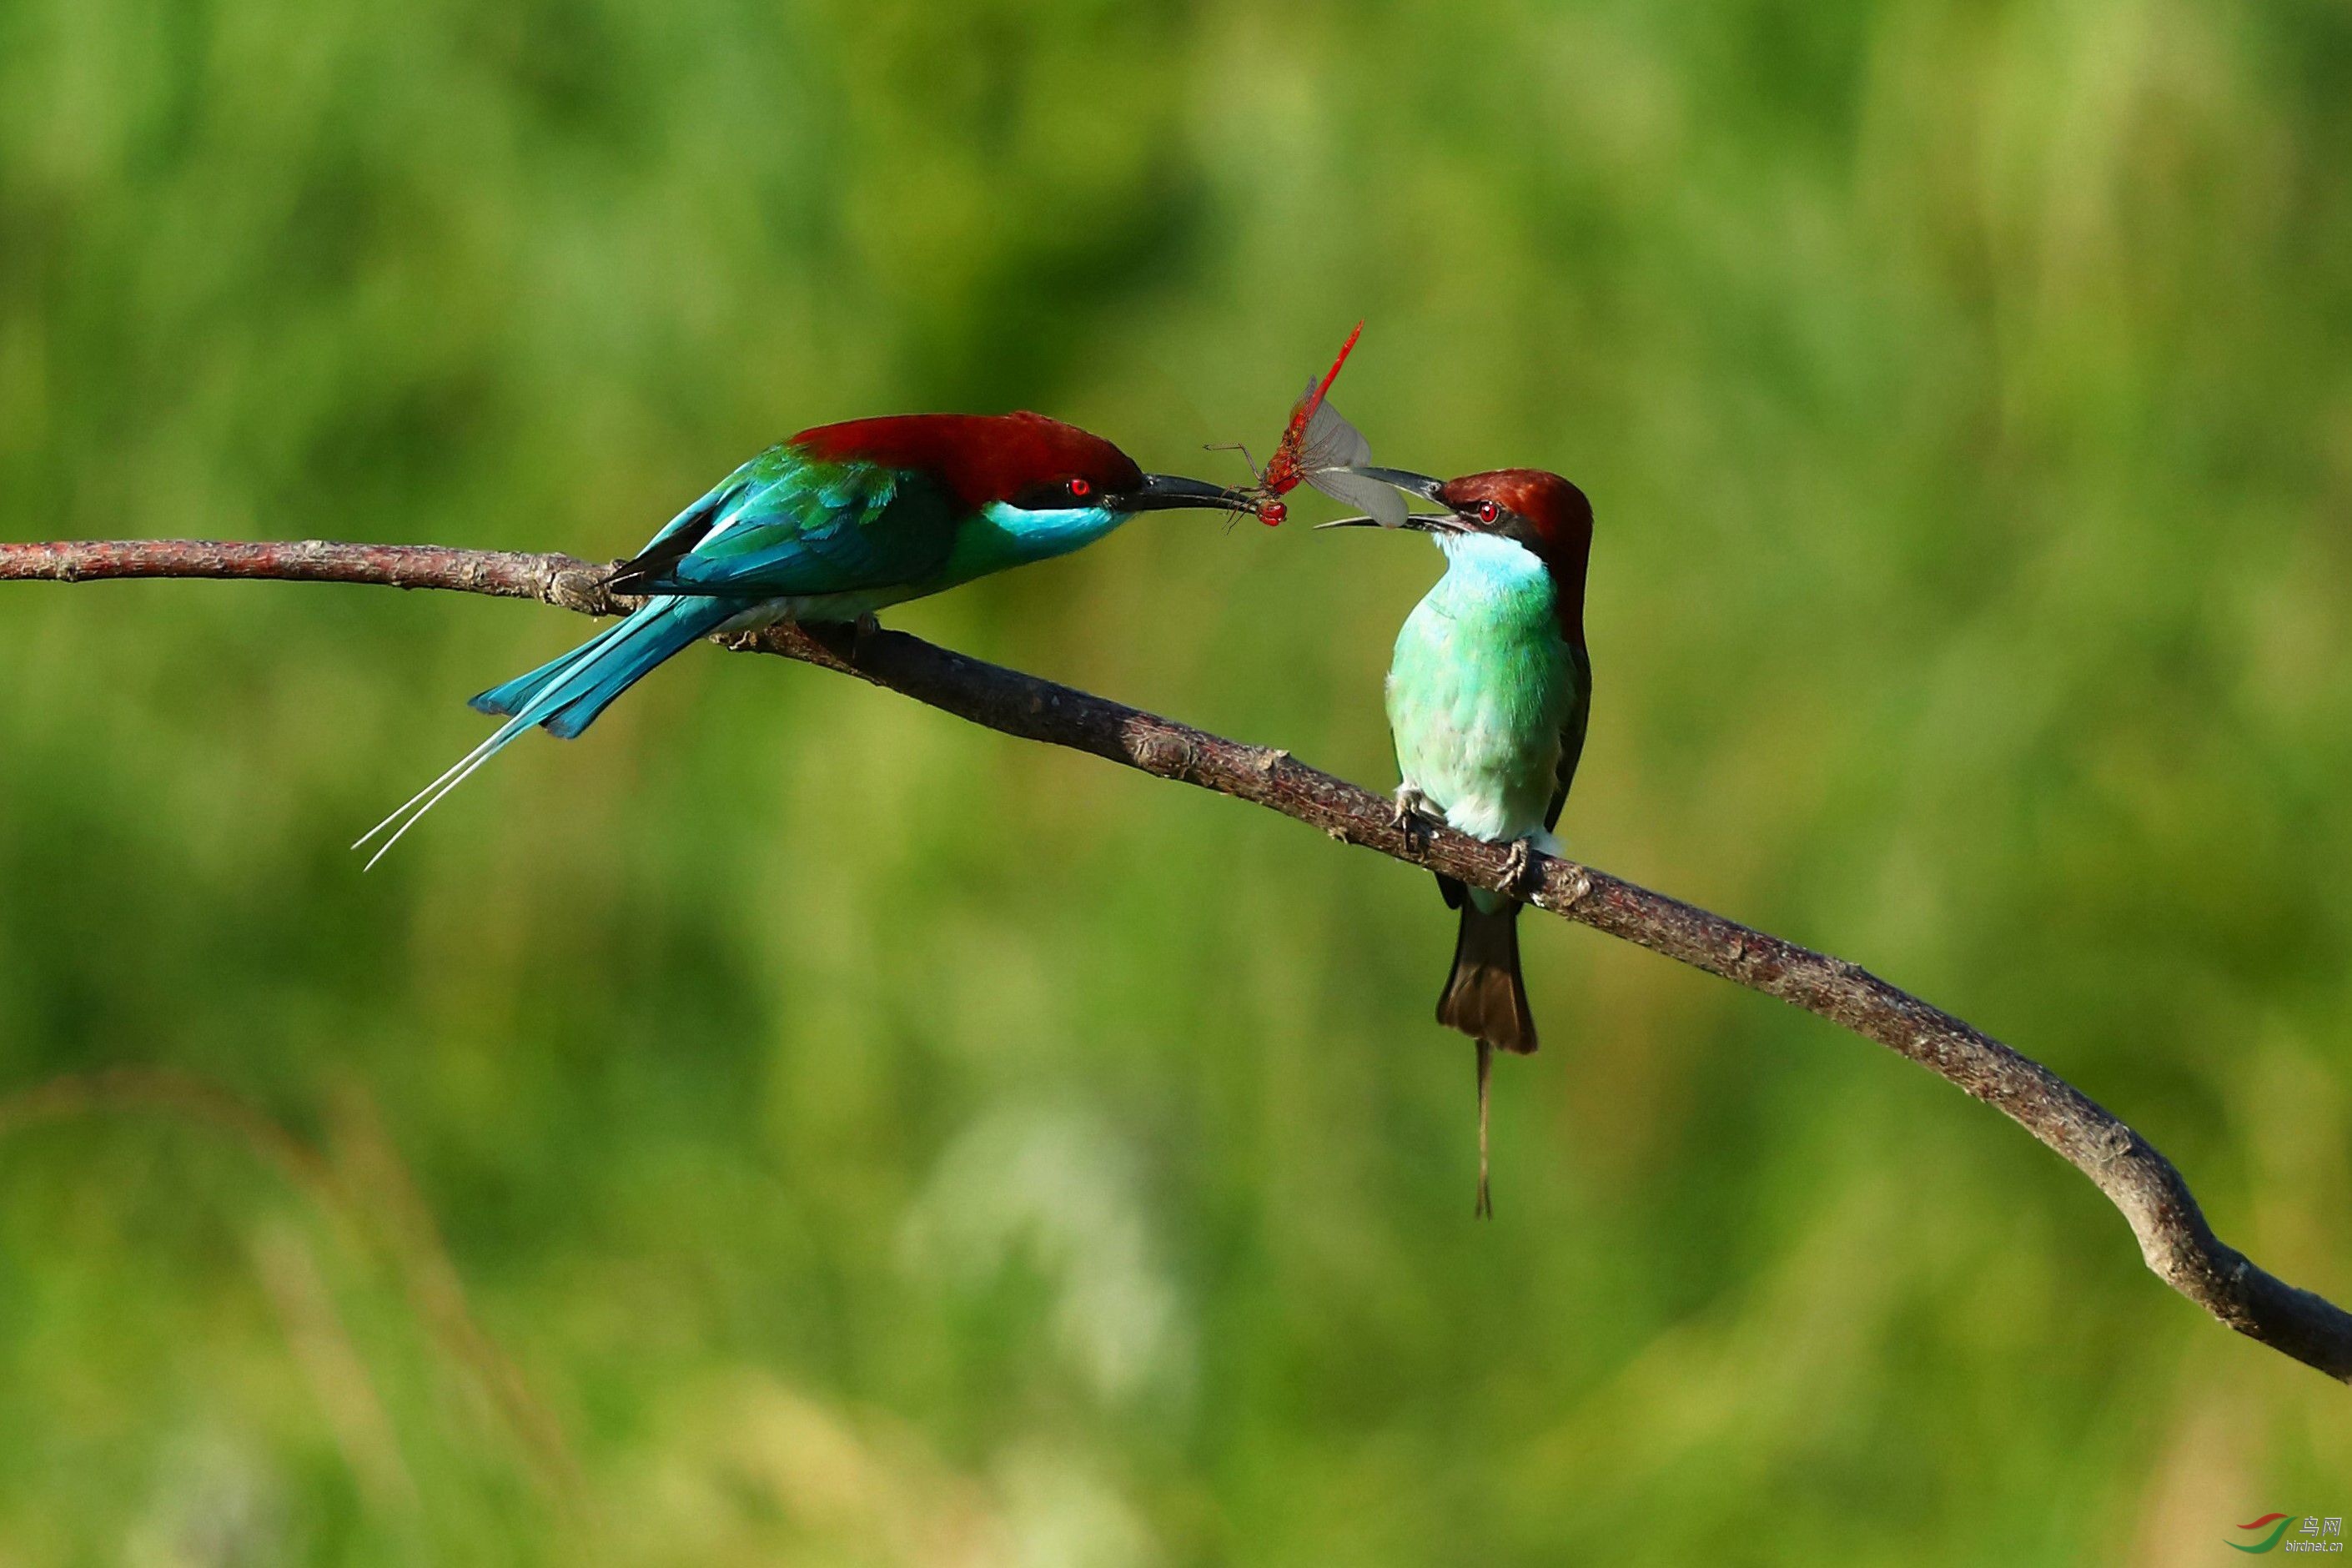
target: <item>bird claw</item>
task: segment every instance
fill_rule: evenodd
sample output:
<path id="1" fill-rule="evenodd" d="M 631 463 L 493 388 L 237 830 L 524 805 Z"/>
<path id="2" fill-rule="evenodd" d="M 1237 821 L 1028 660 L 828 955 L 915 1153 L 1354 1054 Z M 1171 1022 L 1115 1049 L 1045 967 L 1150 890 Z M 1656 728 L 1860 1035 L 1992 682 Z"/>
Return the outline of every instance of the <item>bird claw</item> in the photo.
<path id="1" fill-rule="evenodd" d="M 1534 841 L 1530 837 L 1513 841 L 1503 867 L 1504 881 L 1503 890 L 1514 897 L 1521 896 L 1531 875 Z"/>
<path id="2" fill-rule="evenodd" d="M 1395 793 L 1391 824 L 1401 831 L 1409 852 L 1419 853 L 1427 847 L 1432 825 L 1424 811 L 1429 800 L 1423 793 L 1411 784 L 1402 784 Z"/>
<path id="3" fill-rule="evenodd" d="M 882 628 L 877 616 L 870 611 L 858 616 L 850 624 L 850 657 L 854 661 L 860 652 L 866 640 L 878 634 Z"/>

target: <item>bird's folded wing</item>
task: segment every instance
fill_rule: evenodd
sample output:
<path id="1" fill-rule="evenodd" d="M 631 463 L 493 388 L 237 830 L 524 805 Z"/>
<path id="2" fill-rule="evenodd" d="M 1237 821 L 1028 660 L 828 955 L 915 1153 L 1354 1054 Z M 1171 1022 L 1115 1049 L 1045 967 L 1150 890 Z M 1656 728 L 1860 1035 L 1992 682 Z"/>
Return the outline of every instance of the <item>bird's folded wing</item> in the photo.
<path id="1" fill-rule="evenodd" d="M 668 529 L 614 580 L 614 587 L 636 593 L 760 597 L 845 593 L 921 580 L 943 566 L 954 542 L 955 507 L 937 486 L 917 474 L 865 463 L 815 461 L 778 447 L 746 464 Z"/>

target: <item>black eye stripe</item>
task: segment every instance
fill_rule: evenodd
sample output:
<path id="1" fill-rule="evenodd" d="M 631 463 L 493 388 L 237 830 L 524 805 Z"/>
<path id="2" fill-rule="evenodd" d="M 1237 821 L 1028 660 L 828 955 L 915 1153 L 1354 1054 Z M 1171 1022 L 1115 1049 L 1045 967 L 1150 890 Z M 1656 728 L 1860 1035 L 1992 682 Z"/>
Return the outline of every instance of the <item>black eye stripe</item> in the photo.
<path id="1" fill-rule="evenodd" d="M 1090 499 L 1096 490 L 1092 482 L 1082 476 L 1074 476 L 1066 479 L 1033 484 L 1011 499 L 1011 504 L 1024 510 L 1066 510 L 1075 503 Z"/>

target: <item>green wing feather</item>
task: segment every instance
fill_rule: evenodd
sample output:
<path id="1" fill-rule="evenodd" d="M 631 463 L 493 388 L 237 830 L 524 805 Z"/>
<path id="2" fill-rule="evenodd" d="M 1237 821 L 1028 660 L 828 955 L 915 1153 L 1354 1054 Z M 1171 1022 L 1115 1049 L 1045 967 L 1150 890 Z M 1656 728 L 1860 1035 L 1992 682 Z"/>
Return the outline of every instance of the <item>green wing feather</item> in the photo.
<path id="1" fill-rule="evenodd" d="M 614 576 L 617 591 L 655 595 L 693 595 L 753 599 L 856 592 L 920 581 L 938 572 L 948 560 L 962 514 L 960 505 L 927 475 L 864 462 L 815 460 L 783 444 L 750 459 L 673 521 Z"/>

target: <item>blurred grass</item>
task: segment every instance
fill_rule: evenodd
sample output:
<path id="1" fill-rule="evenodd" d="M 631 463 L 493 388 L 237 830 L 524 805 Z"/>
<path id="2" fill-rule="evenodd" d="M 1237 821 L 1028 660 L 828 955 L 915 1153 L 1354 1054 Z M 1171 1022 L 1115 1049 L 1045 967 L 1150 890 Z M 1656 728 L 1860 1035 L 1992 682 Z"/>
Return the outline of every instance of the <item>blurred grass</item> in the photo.
<path id="1" fill-rule="evenodd" d="M 1528 956 L 1549 1048 L 1499 1085 L 1496 1223 L 1470 1225 L 1469 1054 L 1427 1021 L 1448 924 L 1426 881 L 1252 811 L 995 737 L 816 672 L 689 654 L 574 746 L 521 745 L 363 879 L 341 845 L 478 733 L 457 699 L 576 637 L 577 622 L 511 605 L 322 588 L 168 584 L 0 592 L 0 1096 L 129 1068 L 247 1109 L 229 1121 L 100 1102 L 0 1136 L 0 1563 L 2201 1562 L 2261 1511 L 2352 1512 L 2343 1391 L 2210 1325 L 2153 1280 L 2097 1194 L 2004 1122 L 1827 1026 L 1622 948 L 1538 922 Z M 620 553 L 745 453 L 803 424 L 898 408 L 1038 406 L 1113 434 L 1150 466 L 1224 472 L 1199 441 L 1257 440 L 1358 314 L 1372 321 L 1340 398 L 1386 459 L 1444 471 L 1541 462 L 1582 481 L 1601 512 L 1591 614 L 1600 704 L 1567 835 L 1594 862 L 1863 962 L 2021 1044 L 2132 1120 L 2184 1165 L 2222 1233 L 2284 1276 L 2345 1299 L 2352 1187 L 2352 16 L 2326 0 L 1685 6 L 1108 5 L 344 6 L 0 0 L 0 532 L 330 536 Z M 1434 559 L 1410 542 L 1176 519 L 1144 523 L 1084 555 L 899 612 L 922 635 L 1292 751 L 1385 788 L 1379 673 Z M 331 1172 L 340 1207 L 287 1181 L 239 1118 Z"/>

